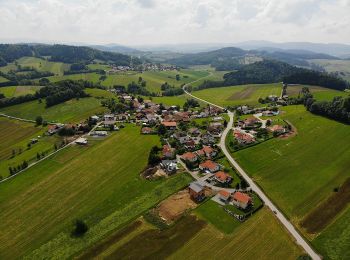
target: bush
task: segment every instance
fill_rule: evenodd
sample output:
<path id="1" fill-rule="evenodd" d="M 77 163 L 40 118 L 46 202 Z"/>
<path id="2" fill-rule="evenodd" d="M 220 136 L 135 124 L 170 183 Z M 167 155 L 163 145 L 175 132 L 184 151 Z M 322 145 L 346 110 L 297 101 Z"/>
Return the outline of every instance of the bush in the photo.
<path id="1" fill-rule="evenodd" d="M 88 231 L 88 227 L 87 225 L 83 220 L 77 219 L 75 222 L 75 226 L 73 232 L 71 233 L 75 236 L 80 237 L 78 236 L 82 236 Z"/>

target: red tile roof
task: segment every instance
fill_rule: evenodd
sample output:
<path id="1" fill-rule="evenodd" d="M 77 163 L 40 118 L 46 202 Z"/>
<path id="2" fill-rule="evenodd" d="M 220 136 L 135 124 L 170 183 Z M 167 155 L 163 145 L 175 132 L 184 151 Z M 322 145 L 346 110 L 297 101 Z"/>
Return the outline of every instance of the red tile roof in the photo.
<path id="1" fill-rule="evenodd" d="M 283 131 L 284 129 L 284 127 L 280 125 L 275 125 L 269 128 L 269 129 L 274 132 L 277 131 Z"/>
<path id="2" fill-rule="evenodd" d="M 187 160 L 192 160 L 198 157 L 197 156 L 197 155 L 191 152 L 188 152 L 184 153 L 181 157 L 182 159 Z"/>
<path id="3" fill-rule="evenodd" d="M 230 175 L 224 172 L 220 171 L 216 173 L 215 172 L 215 177 L 220 180 L 223 181 L 225 181 L 229 179 L 230 177 Z"/>
<path id="4" fill-rule="evenodd" d="M 221 196 L 227 198 L 231 195 L 230 192 L 229 192 L 225 190 L 220 190 L 219 193 Z"/>
<path id="5" fill-rule="evenodd" d="M 162 124 L 167 127 L 176 127 L 177 125 L 177 123 L 175 122 L 164 122 L 163 120 Z"/>
<path id="6" fill-rule="evenodd" d="M 244 193 L 240 192 L 235 192 L 233 196 L 233 199 L 240 202 L 247 203 L 251 201 L 251 197 L 248 195 Z"/>
<path id="7" fill-rule="evenodd" d="M 208 160 L 204 162 L 199 165 L 200 167 L 205 168 L 211 170 L 216 168 L 218 164 L 210 160 Z"/>

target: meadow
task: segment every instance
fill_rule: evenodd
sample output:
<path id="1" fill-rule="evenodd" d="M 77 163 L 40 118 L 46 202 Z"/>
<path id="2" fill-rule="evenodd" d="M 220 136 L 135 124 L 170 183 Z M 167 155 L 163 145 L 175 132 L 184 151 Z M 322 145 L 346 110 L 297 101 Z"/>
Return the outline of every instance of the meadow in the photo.
<path id="1" fill-rule="evenodd" d="M 299 85 L 293 85 L 287 87 L 287 95 L 291 97 L 297 97 L 299 93 L 303 87 L 308 87 L 313 96 L 316 100 L 320 100 L 331 101 L 334 97 L 339 96 L 346 96 L 350 95 L 350 93 L 348 92 L 335 90 L 317 86 Z"/>
<path id="2" fill-rule="evenodd" d="M 198 97 L 206 100 L 221 106 L 251 105 L 255 105 L 259 104 L 258 101 L 259 98 L 264 98 L 270 95 L 275 95 L 279 96 L 281 93 L 281 87 L 282 87 L 280 83 L 274 83 L 272 84 L 266 84 L 244 85 L 224 87 L 216 88 L 212 88 L 196 91 L 195 90 L 192 94 Z"/>
<path id="3" fill-rule="evenodd" d="M 4 94 L 6 98 L 16 97 L 18 96 L 30 94 L 35 94 L 36 91 L 42 87 L 40 86 L 10 86 L 6 87 L 0 87 L 0 93 Z"/>
<path id="4" fill-rule="evenodd" d="M 150 148 L 154 145 L 159 144 L 158 136 L 146 136 L 140 135 L 138 126 L 128 125 L 123 129 L 102 140 L 90 140 L 87 147 L 74 146 L 66 148 L 52 157 L 29 169 L 24 173 L 0 185 L 0 230 L 0 258 L 20 258 L 24 256 L 31 258 L 68 258 L 102 239 L 107 235 L 131 221 L 166 197 L 187 185 L 191 179 L 187 174 L 181 174 L 155 181 L 147 181 L 140 178 L 139 173 L 145 166 Z M 78 218 L 83 219 L 89 225 L 89 231 L 81 238 L 72 237 L 73 221 Z"/>
<path id="5" fill-rule="evenodd" d="M 45 136 L 46 127 L 36 126 L 32 123 L 23 122 L 0 117 L 0 130 L 1 128 L 0 137 L 0 175 L 4 178 L 9 176 L 9 167 L 16 167 L 22 163 L 25 159 L 29 163 L 33 162 L 37 160 L 37 154 L 54 150 L 54 144 L 60 145 L 61 138 L 57 136 Z M 29 150 L 27 145 L 32 138 L 37 138 L 38 142 L 31 145 Z M 13 151 L 15 151 L 15 156 L 13 156 Z"/>
<path id="6" fill-rule="evenodd" d="M 336 72 L 340 73 L 340 76 L 349 81 L 350 81 L 350 60 L 337 60 L 319 59 L 314 59 L 316 60 L 311 60 L 308 62 L 314 63 L 321 66 L 328 72 L 333 73 L 331 72 Z"/>

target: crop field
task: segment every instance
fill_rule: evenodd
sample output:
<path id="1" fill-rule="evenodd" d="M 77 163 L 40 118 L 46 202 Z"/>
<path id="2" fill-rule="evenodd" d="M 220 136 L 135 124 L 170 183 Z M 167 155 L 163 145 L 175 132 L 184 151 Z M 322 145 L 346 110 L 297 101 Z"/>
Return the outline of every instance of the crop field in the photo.
<path id="1" fill-rule="evenodd" d="M 225 106 L 246 105 L 255 105 L 259 104 L 257 99 L 266 97 L 269 95 L 275 95 L 279 96 L 281 93 L 281 86 L 280 82 L 275 84 L 271 84 L 249 85 L 244 85 L 225 87 L 215 88 L 211 88 L 198 91 L 194 91 L 193 94 L 198 97 L 204 99 L 221 106 Z"/>
<path id="2" fill-rule="evenodd" d="M 68 258 L 100 240 L 110 233 L 126 224 L 160 201 L 188 184 L 192 178 L 185 174 L 179 174 L 166 179 L 162 179 L 155 181 L 148 181 L 140 178 L 139 173 L 145 166 L 150 148 L 159 143 L 158 136 L 144 136 L 139 134 L 139 127 L 128 125 L 123 129 L 102 140 L 90 141 L 87 147 L 74 146 L 66 148 L 52 157 L 29 169 L 24 173 L 7 182 L 0 184 L 0 242 L 0 258 L 6 259 L 27 256 L 31 258 Z M 81 238 L 75 238 L 71 236 L 73 221 L 78 218 L 85 220 L 89 227 L 89 231 Z"/>
<path id="3" fill-rule="evenodd" d="M 40 153 L 53 150 L 54 148 L 54 143 L 59 144 L 61 139 L 57 136 L 45 136 L 44 134 L 47 128 L 39 127 L 35 127 L 33 123 L 23 122 L 0 117 L 0 130 L 1 128 L 0 137 L 0 176 L 4 177 L 4 178 L 9 176 L 9 167 L 16 167 L 22 163 L 25 159 L 29 163 L 35 161 L 37 153 Z M 36 144 L 32 144 L 29 150 L 27 145 L 33 137 L 39 140 Z M 13 151 L 15 151 L 15 156 L 13 156 Z"/>
<path id="4" fill-rule="evenodd" d="M 348 208 L 340 214 L 336 220 L 330 225 L 316 238 L 312 242 L 316 248 L 325 258 L 337 260 L 335 259 L 349 259 L 350 257 L 350 205 Z"/>
<path id="5" fill-rule="evenodd" d="M 304 87 L 308 87 L 310 91 L 313 95 L 316 100 L 320 100 L 331 101 L 334 97 L 339 96 L 346 96 L 350 95 L 350 93 L 344 91 L 340 91 L 321 87 L 317 86 L 306 86 Z M 305 85 L 297 85 L 295 86 L 288 86 L 287 89 L 287 94 L 291 97 L 297 97 L 299 93 L 304 86 Z"/>
<path id="6" fill-rule="evenodd" d="M 34 120 L 37 116 L 41 115 L 43 119 L 49 122 L 74 123 L 79 122 L 86 119 L 90 116 L 96 114 L 106 111 L 106 108 L 101 106 L 101 100 L 97 98 L 91 97 L 86 98 L 82 98 L 78 100 L 74 99 L 65 102 L 48 108 L 45 107 L 45 102 L 40 103 L 37 101 L 32 101 L 24 103 L 3 108 L 0 109 L 0 112 L 11 116 L 28 119 Z"/>
<path id="7" fill-rule="evenodd" d="M 5 77 L 0 76 L 0 83 L 7 82 L 8 80 L 9 79 L 3 78 Z"/>
<path id="8" fill-rule="evenodd" d="M 7 98 L 15 97 L 23 95 L 32 94 L 34 94 L 37 90 L 41 88 L 41 86 L 11 86 L 7 87 L 0 87 L 0 93 L 4 94 Z"/>
<path id="9" fill-rule="evenodd" d="M 208 225 L 203 228 L 189 241 L 172 255 L 170 259 L 233 259 L 295 259 L 302 254 L 302 250 L 295 244 L 288 234 L 278 222 L 273 215 L 271 211 L 263 208 L 245 222 L 241 224 L 230 234 L 224 234 L 217 229 L 212 225 Z"/>

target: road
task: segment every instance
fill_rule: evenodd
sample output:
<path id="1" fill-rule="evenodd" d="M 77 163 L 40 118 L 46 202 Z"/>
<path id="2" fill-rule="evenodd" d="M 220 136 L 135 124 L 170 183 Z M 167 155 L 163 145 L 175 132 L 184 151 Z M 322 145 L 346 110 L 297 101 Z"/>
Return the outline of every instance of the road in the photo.
<path id="1" fill-rule="evenodd" d="M 274 204 L 260 188 L 249 176 L 240 166 L 234 159 L 229 152 L 226 147 L 225 143 L 226 137 L 230 130 L 233 126 L 233 119 L 234 115 L 231 111 L 227 111 L 230 119 L 228 123 L 226 128 L 223 133 L 220 140 L 220 146 L 223 152 L 227 158 L 234 167 L 239 173 L 247 182 L 250 186 L 253 191 L 259 196 L 267 207 L 271 209 L 271 211 L 275 214 L 277 218 L 281 223 L 288 231 L 292 235 L 296 242 L 298 244 L 307 252 L 312 259 L 316 260 L 320 260 L 321 258 L 311 247 L 307 242 L 299 233 L 292 224 Z M 186 94 L 194 98 L 203 102 L 223 109 L 224 108 L 217 105 L 197 97 L 186 91 L 187 84 L 183 88 Z"/>

